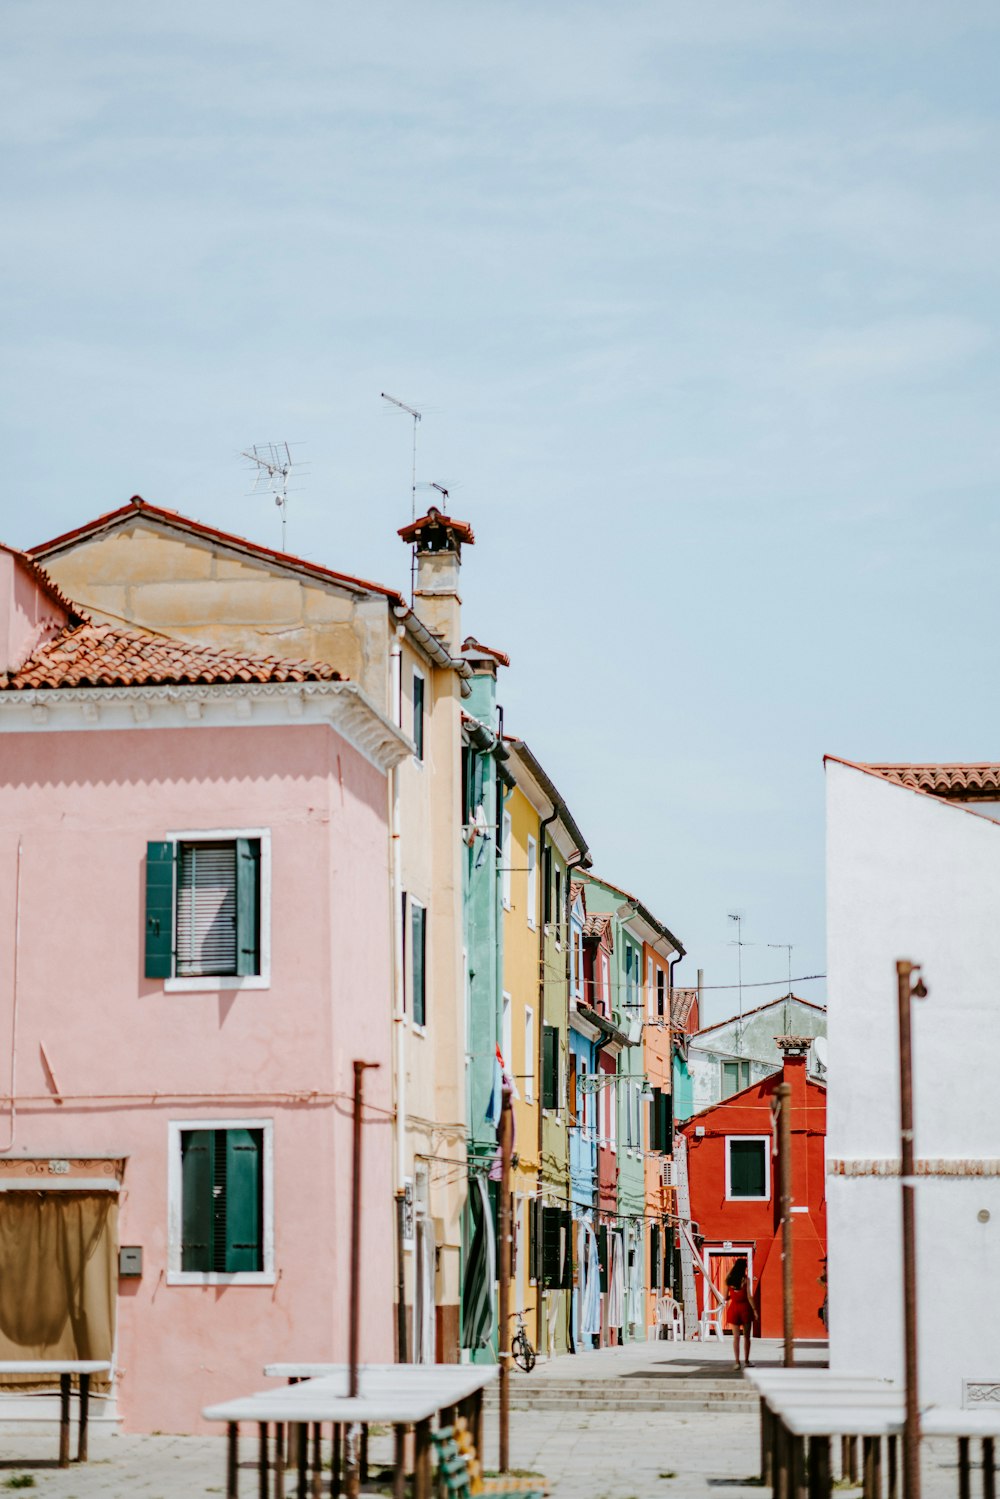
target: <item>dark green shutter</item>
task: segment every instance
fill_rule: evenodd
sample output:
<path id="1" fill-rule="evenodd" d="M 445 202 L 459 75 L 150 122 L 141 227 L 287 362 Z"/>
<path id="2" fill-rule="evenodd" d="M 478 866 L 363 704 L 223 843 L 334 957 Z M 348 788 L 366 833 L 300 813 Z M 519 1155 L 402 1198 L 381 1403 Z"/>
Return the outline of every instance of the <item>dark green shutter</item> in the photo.
<path id="1" fill-rule="evenodd" d="M 208 1271 L 212 1270 L 214 1149 L 214 1132 L 208 1130 L 184 1131 L 181 1136 L 182 1208 L 181 1251 L 181 1271 Z"/>
<path id="2" fill-rule="evenodd" d="M 237 838 L 236 843 L 236 971 L 238 975 L 255 975 L 260 973 L 260 874 L 261 848 L 259 839 Z"/>
<path id="3" fill-rule="evenodd" d="M 660 1230 L 658 1224 L 652 1224 L 650 1232 L 650 1279 L 649 1284 L 651 1290 L 658 1290 L 660 1286 Z"/>
<path id="4" fill-rule="evenodd" d="M 560 1234 L 562 1214 L 558 1207 L 542 1207 L 542 1274 L 544 1285 L 551 1290 L 560 1288 L 562 1281 L 562 1260 Z"/>
<path id="5" fill-rule="evenodd" d="M 262 1201 L 262 1132 L 242 1129 L 223 1130 L 226 1161 L 225 1190 L 225 1272 L 230 1273 L 241 1271 L 259 1271 L 264 1267 L 261 1237 Z"/>
<path id="6" fill-rule="evenodd" d="M 598 1249 L 600 1273 L 600 1290 L 602 1294 L 607 1294 L 609 1285 L 609 1255 L 608 1230 L 606 1225 L 599 1225 L 597 1229 Z"/>
<path id="7" fill-rule="evenodd" d="M 653 1095 L 649 1109 L 649 1149 L 654 1152 L 666 1149 L 661 1136 L 661 1112 L 660 1107 L 661 1089 L 654 1087 L 652 1091 Z"/>
<path id="8" fill-rule="evenodd" d="M 542 1108 L 556 1110 L 559 1105 L 559 1033 L 557 1028 L 545 1024 L 542 1033 L 543 1052 L 542 1063 Z"/>
<path id="9" fill-rule="evenodd" d="M 413 901 L 411 909 L 413 1014 L 413 1024 L 423 1026 L 426 1022 L 426 909 Z"/>
<path id="10" fill-rule="evenodd" d="M 573 1246 L 574 1242 L 572 1213 L 568 1208 L 561 1209 L 564 1237 L 563 1260 L 561 1285 L 562 1289 L 572 1289 L 573 1281 Z"/>
<path id="11" fill-rule="evenodd" d="M 658 1133 L 660 1142 L 659 1148 L 663 1153 L 671 1154 L 673 1149 L 673 1124 L 672 1093 L 663 1090 L 660 1094 L 658 1101 Z"/>
<path id="12" fill-rule="evenodd" d="M 765 1157 L 766 1141 L 730 1139 L 728 1143 L 730 1154 L 730 1193 L 732 1197 L 746 1197 L 763 1198 L 766 1181 L 766 1166 Z"/>
<path id="13" fill-rule="evenodd" d="M 541 1200 L 537 1197 L 529 1199 L 529 1279 L 537 1282 L 540 1274 L 541 1244 Z"/>
<path id="14" fill-rule="evenodd" d="M 173 975 L 173 914 L 175 846 L 171 841 L 147 842 L 146 871 L 146 904 L 145 977 L 150 978 L 167 978 Z"/>

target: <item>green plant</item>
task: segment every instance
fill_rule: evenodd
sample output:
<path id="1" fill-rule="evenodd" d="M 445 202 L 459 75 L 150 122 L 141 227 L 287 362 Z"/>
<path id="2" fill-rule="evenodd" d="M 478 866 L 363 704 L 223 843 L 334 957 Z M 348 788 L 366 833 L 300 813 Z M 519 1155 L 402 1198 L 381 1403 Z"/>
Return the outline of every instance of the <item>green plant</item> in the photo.
<path id="1" fill-rule="evenodd" d="M 36 1487 L 36 1480 L 33 1474 L 20 1473 L 22 1474 L 14 1474 L 4 1480 L 4 1487 L 12 1490 L 32 1488 Z"/>
<path id="2" fill-rule="evenodd" d="M 677 1476 L 676 1472 L 672 1471 L 663 1471 L 658 1474 L 658 1477 L 662 1480 L 670 1480 L 676 1478 Z"/>

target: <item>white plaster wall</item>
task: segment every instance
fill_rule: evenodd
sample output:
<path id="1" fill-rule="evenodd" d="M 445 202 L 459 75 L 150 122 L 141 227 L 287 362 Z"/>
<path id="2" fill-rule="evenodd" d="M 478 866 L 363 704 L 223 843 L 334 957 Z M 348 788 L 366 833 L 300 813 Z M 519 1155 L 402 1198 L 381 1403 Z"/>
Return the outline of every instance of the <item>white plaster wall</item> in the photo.
<path id="1" fill-rule="evenodd" d="M 1000 826 L 835 762 L 827 762 L 828 1035 L 831 1076 L 828 1119 L 828 1159 L 899 1157 L 898 1047 L 895 961 L 903 957 L 922 964 L 929 997 L 912 1005 L 917 1158 L 1000 1158 L 1000 1120 L 993 1063 L 1000 1049 Z M 992 1291 L 1000 1275 L 1000 1178 L 923 1180 L 917 1190 L 921 1398 L 944 1404 L 959 1404 L 963 1379 L 1000 1379 L 1000 1300 Z M 892 1376 L 900 1373 L 902 1341 L 901 1239 L 898 1179 L 842 1179 L 828 1182 L 831 1366 Z M 976 1217 L 982 1208 L 992 1215 L 985 1226 Z"/>

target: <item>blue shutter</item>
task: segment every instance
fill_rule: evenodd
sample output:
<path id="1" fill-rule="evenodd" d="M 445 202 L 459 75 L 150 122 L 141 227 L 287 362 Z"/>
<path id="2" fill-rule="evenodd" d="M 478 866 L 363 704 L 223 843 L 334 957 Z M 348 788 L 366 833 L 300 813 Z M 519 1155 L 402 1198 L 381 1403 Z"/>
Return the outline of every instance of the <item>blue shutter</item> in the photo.
<path id="1" fill-rule="evenodd" d="M 414 902 L 411 907 L 413 1015 L 414 1024 L 423 1026 L 426 1022 L 426 909 Z"/>
<path id="2" fill-rule="evenodd" d="M 145 977 L 150 978 L 167 978 L 173 975 L 173 913 L 175 845 L 170 841 L 147 842 L 146 878 Z"/>

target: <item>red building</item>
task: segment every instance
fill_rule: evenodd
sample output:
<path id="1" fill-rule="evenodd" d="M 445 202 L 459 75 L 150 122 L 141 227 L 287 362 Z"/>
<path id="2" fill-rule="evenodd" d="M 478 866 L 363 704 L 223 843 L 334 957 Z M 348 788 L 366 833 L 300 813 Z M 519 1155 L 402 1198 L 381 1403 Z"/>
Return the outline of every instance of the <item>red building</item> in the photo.
<path id="1" fill-rule="evenodd" d="M 737 1256 L 746 1254 L 761 1313 L 758 1336 L 782 1337 L 782 1237 L 771 1106 L 778 1085 L 785 1080 L 791 1088 L 793 1266 L 796 1338 L 825 1338 L 827 1332 L 818 1312 L 824 1301 L 823 1271 L 826 1248 L 825 1156 L 826 1088 L 807 1077 L 806 1060 L 810 1038 L 778 1037 L 784 1057 L 782 1070 L 692 1117 L 679 1127 L 687 1139 L 692 1218 L 703 1239 L 702 1257 L 714 1283 L 721 1288 Z M 705 1310 L 704 1276 L 697 1275 L 700 1312 Z"/>

